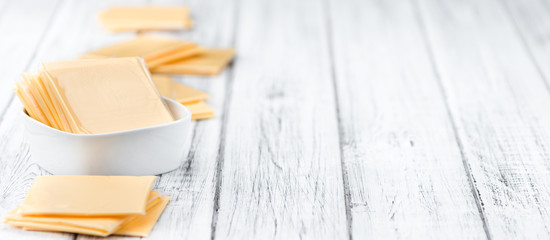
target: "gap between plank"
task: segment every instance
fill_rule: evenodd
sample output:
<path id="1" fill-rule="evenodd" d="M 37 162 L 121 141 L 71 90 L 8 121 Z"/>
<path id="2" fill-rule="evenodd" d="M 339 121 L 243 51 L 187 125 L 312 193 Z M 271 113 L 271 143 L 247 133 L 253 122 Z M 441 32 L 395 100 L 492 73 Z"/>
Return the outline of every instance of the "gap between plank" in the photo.
<path id="1" fill-rule="evenodd" d="M 338 90 L 335 64 L 333 60 L 334 59 L 333 34 L 331 24 L 331 20 L 332 20 L 330 12 L 329 0 L 324 0 L 322 5 L 324 9 L 323 10 L 325 17 L 325 24 L 326 30 L 328 55 L 330 66 L 330 76 L 332 80 L 333 90 L 333 95 L 335 103 L 335 109 L 338 127 L 338 139 L 340 155 L 341 171 L 343 185 L 345 210 L 346 220 L 348 233 L 348 237 L 350 240 L 353 239 L 352 232 L 352 220 L 351 209 L 349 184 L 348 177 L 348 172 L 346 171 L 344 153 L 344 128 L 342 124 L 339 95 L 338 94 Z"/>
<path id="2" fill-rule="evenodd" d="M 476 181 L 471 172 L 471 169 L 464 153 L 463 145 L 458 135 L 458 131 L 456 125 L 453 115 L 450 109 L 450 105 L 448 101 L 448 96 L 446 92 L 439 72 L 437 66 L 435 58 L 427 32 L 426 26 L 422 17 L 418 0 L 414 0 L 412 3 L 415 13 L 423 41 L 426 47 L 427 54 L 435 76 L 437 80 L 437 84 L 443 98 L 444 105 L 446 109 L 448 117 L 452 127 L 454 137 L 459 149 L 464 169 L 467 176 L 471 188 L 472 194 L 474 197 L 483 226 L 484 231 L 488 240 L 492 239 L 485 216 L 483 204 L 476 186 Z"/>
<path id="3" fill-rule="evenodd" d="M 216 235 L 216 230 L 218 218 L 219 202 L 220 195 L 222 182 L 222 172 L 224 164 L 225 142 L 225 138 L 227 126 L 227 122 L 232 95 L 233 86 L 234 78 L 234 67 L 237 56 L 235 58 L 228 69 L 227 67 L 227 75 L 225 88 L 226 88 L 222 110 L 222 123 L 220 133 L 219 146 L 217 158 L 215 180 L 215 189 L 214 200 L 211 224 L 211 239 L 214 240 Z M 236 46 L 237 38 L 237 31 L 239 24 L 238 19 L 239 14 L 240 1 L 236 0 L 233 14 L 233 36 L 232 43 L 230 44 L 233 48 Z"/>

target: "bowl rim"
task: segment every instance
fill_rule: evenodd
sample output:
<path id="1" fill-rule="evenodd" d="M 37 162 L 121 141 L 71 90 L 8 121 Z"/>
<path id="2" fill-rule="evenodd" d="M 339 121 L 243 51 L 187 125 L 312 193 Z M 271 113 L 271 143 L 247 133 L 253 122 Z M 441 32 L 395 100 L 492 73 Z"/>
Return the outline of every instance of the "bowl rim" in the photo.
<path id="1" fill-rule="evenodd" d="M 166 97 L 161 96 L 162 99 L 175 105 L 179 108 L 183 109 L 186 114 L 183 118 L 167 123 L 145 127 L 112 132 L 91 134 L 80 134 L 65 132 L 54 128 L 44 124 L 29 116 L 26 112 L 25 108 L 22 109 L 22 115 L 28 120 L 34 124 L 42 128 L 59 133 L 71 136 L 84 137 L 89 137 L 106 136 L 126 134 L 147 130 L 152 129 L 160 128 L 178 124 L 181 122 L 183 122 L 191 120 L 192 115 L 189 109 L 181 103 Z M 172 114 L 169 108 L 170 113 Z"/>

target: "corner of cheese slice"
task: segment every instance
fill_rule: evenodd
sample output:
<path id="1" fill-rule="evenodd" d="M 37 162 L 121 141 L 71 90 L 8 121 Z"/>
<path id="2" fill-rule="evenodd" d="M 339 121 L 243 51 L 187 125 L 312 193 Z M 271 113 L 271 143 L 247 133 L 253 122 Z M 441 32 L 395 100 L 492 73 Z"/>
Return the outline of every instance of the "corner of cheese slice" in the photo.
<path id="1" fill-rule="evenodd" d="M 144 215 L 146 210 L 146 205 L 155 176 L 135 177 L 131 176 L 37 176 L 23 203 L 20 207 L 18 213 L 22 215 L 59 215 L 82 216 L 105 216 L 139 214 Z"/>
<path id="2" fill-rule="evenodd" d="M 204 92 L 187 86 L 174 81 L 171 76 L 157 74 L 153 74 L 152 78 L 159 91 L 161 95 L 175 100 L 183 104 L 200 101 L 203 101 L 209 98 L 211 96 L 209 94 Z"/>
<path id="3" fill-rule="evenodd" d="M 197 102 L 193 102 L 184 104 L 190 111 L 192 114 L 192 120 L 197 120 L 206 119 L 214 117 L 214 111 L 208 104 L 203 101 L 199 101 Z"/>
<path id="4" fill-rule="evenodd" d="M 235 50 L 231 49 L 206 49 L 204 52 L 195 56 L 168 63 L 153 67 L 150 67 L 151 72 L 156 73 L 179 74 L 206 75 L 215 75 L 220 73 L 229 63 L 234 58 Z"/>
<path id="5" fill-rule="evenodd" d="M 147 237 L 160 217 L 162 213 L 166 207 L 171 197 L 162 196 L 160 202 L 147 210 L 147 214 L 144 216 L 138 216 L 133 220 L 124 225 L 118 230 L 113 234 L 120 235 L 141 237 Z"/>

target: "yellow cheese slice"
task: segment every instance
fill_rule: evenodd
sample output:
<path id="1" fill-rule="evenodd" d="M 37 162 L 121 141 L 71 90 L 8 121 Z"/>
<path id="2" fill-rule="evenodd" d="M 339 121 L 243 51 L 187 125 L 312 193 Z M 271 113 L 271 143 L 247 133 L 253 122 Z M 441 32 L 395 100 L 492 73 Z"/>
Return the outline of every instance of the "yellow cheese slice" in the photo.
<path id="1" fill-rule="evenodd" d="M 30 91 L 29 87 L 22 81 L 16 83 L 17 87 L 15 91 L 17 95 L 21 100 L 26 110 L 29 115 L 30 116 L 35 119 L 46 125 L 50 125 L 49 122 L 44 114 L 40 109 L 38 106 L 38 104 L 35 100 Z"/>
<path id="2" fill-rule="evenodd" d="M 176 82 L 170 76 L 164 75 L 153 74 L 152 78 L 155 84 L 161 95 L 175 100 L 183 104 L 205 100 L 211 96 L 206 93 L 201 91 L 184 85 Z"/>
<path id="3" fill-rule="evenodd" d="M 105 47 L 85 54 L 80 57 L 85 59 L 90 58 L 121 57 L 134 57 L 138 56 L 144 59 L 148 67 L 155 67 L 165 63 L 187 58 L 203 53 L 205 51 L 194 43 L 175 39 L 146 36 L 139 36 L 137 38 Z"/>
<path id="4" fill-rule="evenodd" d="M 203 101 L 198 101 L 200 102 L 196 102 L 184 104 L 191 112 L 192 114 L 192 120 L 195 120 L 206 119 L 214 117 L 214 110 L 207 104 Z"/>
<path id="5" fill-rule="evenodd" d="M 148 236 L 156 221 L 152 221 L 152 219 L 158 219 L 167 202 L 165 199 L 158 198 L 148 206 L 147 213 L 145 216 L 138 216 L 140 219 L 134 223 L 133 221 L 129 223 L 124 231 L 109 232 L 104 230 L 85 227 L 75 226 L 68 224 L 25 221 L 11 220 L 6 221 L 7 224 L 17 227 L 21 227 L 25 230 L 36 231 L 42 231 L 65 232 L 78 233 L 105 237 L 113 234 L 131 236 Z M 160 212 L 159 209 L 163 209 Z"/>
<path id="6" fill-rule="evenodd" d="M 138 216 L 133 220 L 124 225 L 118 230 L 113 234 L 120 235 L 132 236 L 141 237 L 147 237 L 151 231 L 157 221 L 164 210 L 169 201 L 170 197 L 161 197 L 161 202 L 148 210 L 146 216 Z"/>
<path id="7" fill-rule="evenodd" d="M 5 222 L 12 225 L 16 226 L 36 229 L 38 226 L 33 227 L 32 224 L 40 224 L 43 228 L 47 223 L 55 227 L 50 231 L 67 231 L 69 227 L 73 227 L 77 230 L 71 232 L 90 234 L 102 236 L 108 235 L 119 229 L 124 224 L 135 219 L 138 215 L 122 215 L 118 216 L 96 217 L 59 216 L 35 215 L 29 215 L 25 216 L 18 213 L 19 207 L 5 216 Z M 147 203 L 147 210 L 148 210 L 157 204 L 161 202 L 161 194 L 157 191 L 150 191 Z M 56 230 L 55 226 L 62 226 L 64 230 Z"/>
<path id="8" fill-rule="evenodd" d="M 65 224 L 56 224 L 46 223 L 32 222 L 13 220 L 9 220 L 4 223 L 17 227 L 20 227 L 26 230 L 50 231 L 57 232 L 67 232 L 85 234 L 99 236 L 108 236 L 109 234 L 108 232 L 91 228 L 77 227 Z"/>
<path id="9" fill-rule="evenodd" d="M 132 176 L 66 176 L 58 175 L 56 176 L 40 176 L 36 177 L 34 182 L 18 212 L 20 215 L 59 215 L 82 216 L 104 216 L 138 214 L 145 214 L 147 200 L 154 180 L 155 176 L 134 177 Z"/>
<path id="10" fill-rule="evenodd" d="M 23 73 L 24 82 L 27 83 L 32 93 L 40 108 L 40 111 L 42 111 L 48 119 L 51 127 L 62 130 L 62 124 L 59 113 L 58 114 L 53 104 L 52 100 L 42 80 L 40 72 L 34 72 L 32 73 Z"/>
<path id="11" fill-rule="evenodd" d="M 99 14 L 99 18 L 102 24 L 108 31 L 115 32 L 131 31 L 150 30 L 177 30 L 190 29 L 192 26 L 192 21 L 189 15 L 189 11 L 187 7 L 158 7 L 149 6 L 145 7 L 113 7 L 104 11 Z"/>
<path id="12" fill-rule="evenodd" d="M 234 49 L 206 49 L 203 53 L 196 56 L 164 64 L 154 67 L 150 67 L 151 72 L 157 73 L 180 74 L 205 75 L 214 75 L 219 74 L 232 59 L 235 53 Z"/>
<path id="13" fill-rule="evenodd" d="M 161 99 L 159 94 L 151 79 L 147 70 L 139 58 L 111 58 L 107 59 L 94 59 L 44 63 L 43 77 L 48 93 L 52 96 L 53 104 L 62 121 L 64 130 L 72 129 L 76 133 L 104 133 L 139 128 L 171 122 L 173 118 Z"/>

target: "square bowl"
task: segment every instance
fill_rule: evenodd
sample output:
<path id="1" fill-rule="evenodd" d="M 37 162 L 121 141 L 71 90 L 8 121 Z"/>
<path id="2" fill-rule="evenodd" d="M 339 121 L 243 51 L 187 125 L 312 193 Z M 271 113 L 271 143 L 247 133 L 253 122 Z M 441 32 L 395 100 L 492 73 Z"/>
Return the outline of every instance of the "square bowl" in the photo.
<path id="1" fill-rule="evenodd" d="M 37 121 L 26 114 L 25 110 L 22 111 L 24 124 L 29 134 L 31 159 L 50 173 L 60 175 L 130 175 L 137 176 L 161 174 L 178 168 L 187 154 L 191 125 L 191 113 L 185 106 L 173 100 L 162 97 L 175 120 L 169 123 L 142 128 L 99 134 L 76 134 L 65 132 L 52 128 Z"/>

